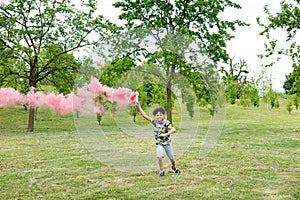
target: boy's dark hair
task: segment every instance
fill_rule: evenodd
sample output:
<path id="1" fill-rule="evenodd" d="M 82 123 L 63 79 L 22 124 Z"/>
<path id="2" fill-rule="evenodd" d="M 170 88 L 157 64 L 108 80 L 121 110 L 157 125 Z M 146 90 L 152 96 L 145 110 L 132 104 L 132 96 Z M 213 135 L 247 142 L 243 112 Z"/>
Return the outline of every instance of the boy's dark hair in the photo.
<path id="1" fill-rule="evenodd" d="M 161 107 L 157 108 L 153 110 L 153 115 L 155 115 L 159 112 L 160 112 L 164 115 L 165 114 L 165 110 Z"/>

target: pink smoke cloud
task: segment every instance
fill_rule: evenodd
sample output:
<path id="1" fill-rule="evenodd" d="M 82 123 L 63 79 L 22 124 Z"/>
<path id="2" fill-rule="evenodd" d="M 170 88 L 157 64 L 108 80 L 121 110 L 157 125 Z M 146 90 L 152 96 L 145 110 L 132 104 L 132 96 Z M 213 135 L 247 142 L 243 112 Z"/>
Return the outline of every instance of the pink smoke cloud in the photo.
<path id="1" fill-rule="evenodd" d="M 28 105 L 32 107 L 39 107 L 44 105 L 45 103 L 46 95 L 42 92 L 41 91 L 35 92 L 35 88 L 33 87 L 31 87 L 29 92 L 25 95 L 20 98 L 20 103 Z"/>
<path id="2" fill-rule="evenodd" d="M 0 88 L 0 107 L 4 108 L 10 106 L 14 105 L 20 102 L 21 98 L 21 94 L 16 90 L 12 88 Z"/>
<path id="3" fill-rule="evenodd" d="M 96 101 L 95 102 L 96 97 L 100 95 L 104 100 L 112 102 L 116 102 L 117 106 L 122 107 L 128 106 L 131 102 L 138 101 L 138 93 L 126 88 L 121 87 L 117 89 L 111 88 L 107 86 L 101 84 L 97 79 L 92 77 L 88 86 L 77 88 L 75 93 L 71 93 L 65 96 L 62 94 L 49 93 L 47 95 L 40 91 L 37 91 L 32 87 L 29 92 L 25 95 L 20 94 L 18 91 L 12 88 L 0 88 L 0 107 L 4 108 L 10 106 L 18 104 L 26 104 L 32 107 L 48 106 L 51 110 L 60 112 L 61 113 L 68 113 L 73 111 L 77 111 L 85 114 L 89 114 L 96 113 L 101 115 L 106 111 L 103 105 Z"/>

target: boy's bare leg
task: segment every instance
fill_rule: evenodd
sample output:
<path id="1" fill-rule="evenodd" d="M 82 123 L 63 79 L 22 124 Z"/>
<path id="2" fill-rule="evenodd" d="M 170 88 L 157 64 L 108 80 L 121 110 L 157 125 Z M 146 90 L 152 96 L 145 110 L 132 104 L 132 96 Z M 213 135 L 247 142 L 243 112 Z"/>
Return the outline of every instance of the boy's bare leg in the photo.
<path id="1" fill-rule="evenodd" d="M 171 160 L 172 167 L 171 167 L 174 171 L 176 173 L 180 173 L 180 171 L 177 167 L 176 169 L 176 164 L 175 160 Z"/>
<path id="2" fill-rule="evenodd" d="M 158 162 L 160 170 L 161 171 L 163 171 L 163 158 L 162 157 L 158 157 Z"/>
<path id="3" fill-rule="evenodd" d="M 171 169 L 176 168 L 176 164 L 175 160 L 171 160 L 172 167 L 173 168 Z"/>

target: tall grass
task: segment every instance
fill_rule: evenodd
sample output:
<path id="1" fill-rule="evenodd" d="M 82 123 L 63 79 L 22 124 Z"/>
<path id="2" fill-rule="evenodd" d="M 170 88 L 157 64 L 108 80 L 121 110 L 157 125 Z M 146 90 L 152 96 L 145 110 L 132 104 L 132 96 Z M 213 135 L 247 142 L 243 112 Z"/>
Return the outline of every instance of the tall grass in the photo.
<path id="1" fill-rule="evenodd" d="M 210 116 L 203 110 L 197 135 L 188 149 L 178 160 L 178 166 L 183 172 L 176 176 L 168 167 L 166 177 L 159 177 L 155 170 L 142 173 L 126 173 L 116 170 L 101 162 L 86 149 L 76 131 L 73 116 L 53 113 L 46 109 L 39 109 L 34 133 L 26 133 L 28 113 L 21 108 L 17 107 L 6 109 L 0 109 L 0 199 L 254 199 L 300 199 L 300 111 L 294 110 L 290 115 L 284 106 L 277 109 L 267 109 L 263 106 L 258 108 L 230 105 L 226 107 L 226 116 L 223 129 L 219 139 L 213 150 L 203 159 L 199 160 L 199 153 L 205 135 L 209 126 Z M 117 135 L 117 127 L 109 113 L 103 119 L 102 129 L 107 130 L 114 130 Z M 145 123 L 138 115 L 137 124 L 141 125 Z M 178 130 L 178 134 L 184 134 L 184 130 Z M 157 169 L 157 162 L 152 165 Z M 123 136 L 120 140 L 127 140 Z M 110 139 L 114 139 L 112 134 Z"/>

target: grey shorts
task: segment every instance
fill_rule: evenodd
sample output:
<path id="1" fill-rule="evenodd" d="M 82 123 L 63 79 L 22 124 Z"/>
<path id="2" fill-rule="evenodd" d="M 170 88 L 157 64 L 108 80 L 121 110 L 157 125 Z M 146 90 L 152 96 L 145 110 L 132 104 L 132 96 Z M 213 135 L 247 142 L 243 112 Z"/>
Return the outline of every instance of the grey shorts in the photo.
<path id="1" fill-rule="evenodd" d="M 165 145 L 159 144 L 161 143 L 156 143 L 156 153 L 157 157 L 164 157 L 164 153 L 165 151 L 167 155 L 170 160 L 174 160 L 174 156 L 171 144 L 169 143 Z"/>

